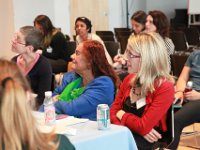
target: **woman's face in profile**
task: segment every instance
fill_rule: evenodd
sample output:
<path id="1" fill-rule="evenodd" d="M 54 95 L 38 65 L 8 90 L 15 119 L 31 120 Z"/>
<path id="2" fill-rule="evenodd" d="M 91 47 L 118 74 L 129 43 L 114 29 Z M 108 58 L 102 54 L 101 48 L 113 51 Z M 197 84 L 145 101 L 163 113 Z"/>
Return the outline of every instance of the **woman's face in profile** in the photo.
<path id="1" fill-rule="evenodd" d="M 156 32 L 157 29 L 153 22 L 153 17 L 150 15 L 148 15 L 146 19 L 146 22 L 145 27 L 147 32 Z"/>
<path id="2" fill-rule="evenodd" d="M 76 34 L 82 37 L 88 34 L 88 30 L 86 24 L 85 23 L 81 21 L 77 21 L 75 25 L 75 28 Z"/>
<path id="3" fill-rule="evenodd" d="M 135 34 L 140 34 L 138 33 L 142 32 L 143 28 L 144 30 L 144 25 L 134 20 L 131 20 L 132 29 L 133 29 Z"/>
<path id="4" fill-rule="evenodd" d="M 129 49 L 131 48 L 126 48 L 128 49 L 126 50 L 125 55 L 127 59 L 128 73 L 137 73 L 139 71 L 140 65 L 141 57 L 138 53 L 133 50 Z"/>
<path id="5" fill-rule="evenodd" d="M 16 53 L 21 54 L 26 52 L 26 44 L 24 39 L 24 35 L 19 31 L 15 33 L 12 40 L 12 51 Z"/>
<path id="6" fill-rule="evenodd" d="M 35 23 L 34 26 L 36 28 L 39 30 L 44 34 L 44 31 L 41 25 L 37 23 Z"/>
<path id="7" fill-rule="evenodd" d="M 85 72 L 83 71 L 89 70 L 91 68 L 90 65 L 83 52 L 85 49 L 84 50 L 83 45 L 81 42 L 77 47 L 74 54 L 70 57 L 72 57 L 72 69 L 77 73 L 80 75 L 83 73 Z"/>

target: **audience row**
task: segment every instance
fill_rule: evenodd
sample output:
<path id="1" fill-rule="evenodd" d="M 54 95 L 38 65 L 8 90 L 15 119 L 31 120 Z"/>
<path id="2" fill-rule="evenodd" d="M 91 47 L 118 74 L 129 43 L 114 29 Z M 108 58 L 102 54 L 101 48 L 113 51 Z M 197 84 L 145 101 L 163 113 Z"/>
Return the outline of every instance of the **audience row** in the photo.
<path id="1" fill-rule="evenodd" d="M 186 99 L 182 108 L 175 113 L 175 138 L 168 148 L 173 149 L 177 148 L 180 138 L 182 130 L 184 127 L 200 120 L 198 113 L 199 99 L 199 66 L 198 61 L 200 52 L 193 52 L 188 59 L 176 84 L 176 88 L 174 88 L 174 78 L 170 74 L 170 60 L 169 55 L 174 52 L 174 46 L 169 37 L 169 24 L 164 13 L 158 10 L 147 13 L 140 11 L 136 12 L 131 18 L 132 22 L 133 34 L 129 37 L 127 47 L 123 56 L 123 60 L 128 69 L 127 74 L 122 83 L 112 66 L 113 61 L 109 55 L 102 40 L 96 35 L 91 32 L 92 25 L 90 20 L 85 17 L 78 17 L 75 22 L 76 39 L 77 45 L 75 52 L 72 56 L 68 56 L 65 52 L 66 47 L 64 35 L 57 29 L 52 24 L 49 18 L 44 15 L 37 16 L 34 22 L 34 26 L 25 26 L 20 28 L 15 34 L 12 44 L 12 51 L 19 54 L 12 58 L 12 62 L 1 59 L 0 62 L 1 73 L 0 77 L 1 87 L 1 107 L 2 141 L 4 149 L 22 149 L 27 146 L 30 149 L 59 149 L 60 146 L 65 146 L 70 149 L 74 149 L 73 145 L 63 135 L 45 134 L 40 133 L 36 128 L 36 124 L 31 113 L 32 108 L 28 105 L 36 100 L 36 110 L 43 111 L 44 92 L 51 90 L 52 78 L 52 59 L 55 63 L 60 59 L 67 63 L 71 58 L 71 67 L 73 71 L 64 74 L 61 85 L 56 88 L 53 93 L 53 98 L 55 102 L 56 113 L 61 114 L 65 114 L 81 118 L 87 118 L 91 120 L 96 120 L 96 109 L 98 104 L 108 104 L 110 107 L 110 112 L 111 122 L 118 125 L 127 126 L 131 131 L 139 149 L 149 149 L 156 148 L 165 137 L 165 134 L 168 129 L 166 120 L 168 109 L 173 105 L 174 99 L 181 99 L 181 103 Z M 194 89 L 188 93 L 184 92 L 187 80 L 193 81 Z M 32 121 L 30 135 L 25 141 L 27 122 Z M 17 128 L 21 133 L 17 135 L 11 134 L 10 127 Z M 8 121 L 6 115 L 3 111 L 9 107 L 11 109 L 9 118 L 13 118 Z M 114 62 L 122 63 L 122 59 L 116 55 Z M 22 113 L 15 114 L 15 110 L 21 111 Z M 12 105 L 6 102 L 8 98 Z M 18 121 L 23 126 L 18 126 Z M 9 126 L 4 124 L 9 122 Z M 32 143 L 36 141 L 37 145 Z M 50 145 L 53 140 L 54 144 Z"/>

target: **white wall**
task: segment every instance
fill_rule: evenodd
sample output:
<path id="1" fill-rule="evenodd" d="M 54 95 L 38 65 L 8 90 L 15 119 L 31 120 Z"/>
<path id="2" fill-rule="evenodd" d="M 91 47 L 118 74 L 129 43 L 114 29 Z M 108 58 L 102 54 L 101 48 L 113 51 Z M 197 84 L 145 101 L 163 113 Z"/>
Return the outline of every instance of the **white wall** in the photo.
<path id="1" fill-rule="evenodd" d="M 21 26 L 28 25 L 33 25 L 33 21 L 36 16 L 40 14 L 44 14 L 48 16 L 56 27 L 60 27 L 61 28 L 63 33 L 68 34 L 70 34 L 70 23 L 69 4 L 69 0 L 13 0 L 14 6 L 13 4 L 14 10 L 15 30 L 18 30 Z M 124 0 L 109 0 L 108 4 L 109 6 L 109 29 L 111 30 L 115 27 L 119 27 L 126 26 L 125 10 L 126 9 L 122 7 L 125 6 Z"/>
<path id="2" fill-rule="evenodd" d="M 113 30 L 114 27 L 127 27 L 127 9 L 126 0 L 109 0 L 109 30 Z M 128 25 L 129 29 L 131 27 L 130 23 L 130 19 L 133 13 L 138 10 L 142 10 L 146 11 L 146 0 L 128 0 Z"/>
<path id="3" fill-rule="evenodd" d="M 61 27 L 62 31 L 66 34 L 70 34 L 70 27 L 69 0 L 13 0 L 14 4 L 14 8 L 15 28 L 16 29 L 24 25 L 32 25 L 34 19 L 37 15 L 42 14 L 49 16 L 53 23 L 56 27 Z M 163 11 L 169 17 L 167 18 L 172 18 L 174 15 L 174 9 L 177 8 L 186 8 L 187 6 L 187 0 L 128 0 L 129 25 L 130 28 L 130 18 L 135 11 L 139 10 L 143 10 L 147 12 L 150 10 L 159 9 Z M 126 2 L 127 0 L 110 0 L 108 1 L 109 9 L 109 14 L 108 12 L 109 20 L 109 30 L 113 30 L 114 27 L 125 27 L 127 26 L 127 22 L 126 20 L 127 16 L 126 7 Z"/>
<path id="4" fill-rule="evenodd" d="M 54 18 L 55 20 L 54 25 L 57 27 L 61 27 L 63 33 L 68 34 L 70 33 L 70 16 L 69 12 L 70 14 L 69 9 L 69 0 L 54 0 L 54 6 L 55 18 Z"/>
<path id="5" fill-rule="evenodd" d="M 45 14 L 45 15 L 49 16 L 50 20 L 51 19 L 53 23 L 55 19 L 54 18 L 55 13 L 54 4 L 54 0 L 13 0 L 14 13 L 15 29 L 17 30 L 21 27 L 27 25 L 33 25 L 33 22 L 36 16 L 41 14 Z"/>
<path id="6" fill-rule="evenodd" d="M 187 0 L 146 0 L 146 11 L 148 12 L 150 10 L 156 10 L 154 9 L 158 10 L 158 9 L 163 11 L 167 16 L 169 19 L 174 17 L 175 13 L 174 10 L 178 8 L 187 8 Z"/>
<path id="7" fill-rule="evenodd" d="M 121 0 L 109 0 L 108 6 L 109 8 L 108 19 L 109 17 L 109 30 L 113 30 L 114 27 L 119 27 L 123 26 L 124 22 L 122 19 L 118 19 L 123 17 L 123 9 L 121 4 L 122 4 Z"/>
<path id="8" fill-rule="evenodd" d="M 146 0 L 128 0 L 129 6 L 128 5 L 129 19 L 129 28 L 131 28 L 131 24 L 130 23 L 131 17 L 133 14 L 135 12 L 139 10 L 142 10 L 146 12 Z"/>

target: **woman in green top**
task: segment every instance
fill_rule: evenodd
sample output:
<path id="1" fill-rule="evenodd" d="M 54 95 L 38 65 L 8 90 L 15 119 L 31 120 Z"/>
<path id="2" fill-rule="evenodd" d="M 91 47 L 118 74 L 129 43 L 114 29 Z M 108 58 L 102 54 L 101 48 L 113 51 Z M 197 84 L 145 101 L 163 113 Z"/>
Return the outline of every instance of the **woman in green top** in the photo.
<path id="1" fill-rule="evenodd" d="M 0 101 L 0 144 L 1 142 L 0 150 L 42 150 L 74 150 L 75 148 L 68 139 L 68 138 L 63 135 L 55 135 L 53 132 L 44 134 L 39 131 L 36 125 L 36 121 L 32 114 L 30 104 L 34 101 L 31 97 L 31 93 L 30 88 L 26 80 L 21 73 L 16 64 L 8 61 L 0 59 Z"/>

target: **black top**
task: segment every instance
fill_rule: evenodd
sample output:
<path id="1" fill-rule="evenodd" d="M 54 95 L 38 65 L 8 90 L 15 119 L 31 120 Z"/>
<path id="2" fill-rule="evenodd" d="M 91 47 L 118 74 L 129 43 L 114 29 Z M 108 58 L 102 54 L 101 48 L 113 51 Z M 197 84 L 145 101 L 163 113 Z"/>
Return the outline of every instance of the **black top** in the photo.
<path id="1" fill-rule="evenodd" d="M 48 58 L 57 60 L 58 59 L 62 59 L 68 61 L 70 57 L 68 54 L 67 50 L 67 46 L 65 36 L 60 32 L 58 32 L 54 35 L 53 36 L 49 47 L 43 50 L 43 55 Z"/>
<path id="2" fill-rule="evenodd" d="M 52 74 L 52 69 L 48 61 L 44 56 L 40 55 L 39 59 L 27 75 L 26 77 L 30 84 L 32 91 L 38 95 L 36 99 L 37 99 L 38 105 L 41 105 L 43 103 L 44 97 L 44 93 L 45 91 L 49 91 L 51 90 Z M 19 55 L 18 55 L 14 57 L 13 56 L 12 61 L 16 62 Z"/>
<path id="3" fill-rule="evenodd" d="M 145 106 L 142 107 L 138 109 L 136 107 L 136 103 L 131 104 L 130 97 L 127 97 L 126 101 L 123 103 L 123 109 L 126 113 L 127 112 L 131 113 L 139 117 L 141 117 L 144 111 Z"/>

